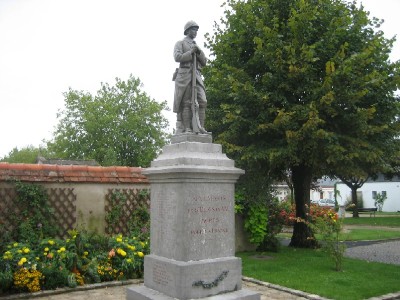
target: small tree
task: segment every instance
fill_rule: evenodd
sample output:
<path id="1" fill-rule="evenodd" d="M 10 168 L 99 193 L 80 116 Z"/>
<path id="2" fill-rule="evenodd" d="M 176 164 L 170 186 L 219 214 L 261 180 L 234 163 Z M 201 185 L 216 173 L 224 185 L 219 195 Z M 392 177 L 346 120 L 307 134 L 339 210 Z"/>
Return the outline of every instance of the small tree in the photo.
<path id="1" fill-rule="evenodd" d="M 375 197 L 374 196 L 375 201 L 374 206 L 375 204 L 375 208 L 376 206 L 378 210 L 379 211 L 381 212 L 385 201 L 387 198 L 386 194 L 382 193 L 377 193 Z"/>

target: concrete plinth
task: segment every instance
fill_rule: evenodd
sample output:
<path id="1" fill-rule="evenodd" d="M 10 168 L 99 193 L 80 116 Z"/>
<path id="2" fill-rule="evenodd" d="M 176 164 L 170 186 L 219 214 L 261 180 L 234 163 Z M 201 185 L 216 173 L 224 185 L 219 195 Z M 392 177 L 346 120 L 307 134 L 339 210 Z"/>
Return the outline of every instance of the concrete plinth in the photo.
<path id="1" fill-rule="evenodd" d="M 221 145 L 211 143 L 211 136 L 197 135 L 181 135 L 175 137 L 172 144 L 164 147 L 161 155 L 151 163 L 151 167 L 143 171 L 151 183 L 151 254 L 146 256 L 144 262 L 144 286 L 129 288 L 127 299 L 221 299 L 252 299 L 259 300 L 259 294 L 241 290 L 241 260 L 235 256 L 234 185 L 240 175 L 245 173 L 234 166 L 234 162 L 223 155 Z"/>
<path id="2" fill-rule="evenodd" d="M 129 288 L 127 290 L 127 299 L 146 300 L 176 300 L 176 298 L 171 297 L 164 294 L 158 291 L 148 288 L 142 284 L 141 286 Z M 246 289 L 242 289 L 237 291 L 211 296 L 203 298 L 198 298 L 198 300 L 260 300 L 260 294 Z"/>

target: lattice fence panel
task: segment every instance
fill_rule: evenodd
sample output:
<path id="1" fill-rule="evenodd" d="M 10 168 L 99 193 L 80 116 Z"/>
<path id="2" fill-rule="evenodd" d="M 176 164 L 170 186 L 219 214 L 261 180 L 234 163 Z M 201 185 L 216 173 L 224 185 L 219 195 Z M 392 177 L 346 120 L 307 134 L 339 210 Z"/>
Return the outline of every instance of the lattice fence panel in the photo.
<path id="1" fill-rule="evenodd" d="M 67 231 L 74 228 L 76 221 L 76 196 L 73 188 L 52 188 L 46 190 L 50 207 L 54 210 L 54 223 L 58 229 L 58 237 L 63 237 L 67 236 Z M 21 211 L 18 204 L 16 192 L 14 188 L 0 188 L 0 232 L 13 232 L 16 225 L 15 220 L 19 218 Z"/>
<path id="2" fill-rule="evenodd" d="M 54 211 L 55 221 L 59 229 L 58 237 L 64 237 L 68 236 L 67 231 L 73 229 L 76 223 L 76 195 L 73 188 L 52 188 L 47 190 L 48 194 L 48 198 L 50 205 Z"/>
<path id="3" fill-rule="evenodd" d="M 20 210 L 18 205 L 14 205 L 16 197 L 16 192 L 14 188 L 0 188 L 0 220 L 1 232 L 12 232 L 14 228 L 14 223 L 12 220 L 12 216 L 18 215 L 20 214 Z"/>
<path id="4" fill-rule="evenodd" d="M 149 195 L 148 190 L 138 189 L 109 189 L 105 197 L 105 215 L 106 227 L 105 232 L 108 234 L 116 234 L 120 233 L 125 234 L 129 233 L 129 222 L 136 208 L 141 205 L 145 205 L 148 209 L 150 206 L 150 199 Z"/>

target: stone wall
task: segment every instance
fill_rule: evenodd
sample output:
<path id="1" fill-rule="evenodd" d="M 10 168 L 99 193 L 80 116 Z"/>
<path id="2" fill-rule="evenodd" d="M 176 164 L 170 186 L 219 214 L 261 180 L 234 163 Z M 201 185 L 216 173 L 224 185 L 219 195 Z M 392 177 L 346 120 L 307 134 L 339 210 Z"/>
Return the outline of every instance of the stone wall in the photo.
<path id="1" fill-rule="evenodd" d="M 140 200 L 140 193 L 144 190 L 149 190 L 150 186 L 147 178 L 142 174 L 142 168 L 126 167 L 108 167 L 73 165 L 20 164 L 0 163 L 0 219 L 5 226 L 12 226 L 8 221 L 11 214 L 18 210 L 15 201 L 16 194 L 13 185 L 10 181 L 17 180 L 24 182 L 41 184 L 46 189 L 49 197 L 50 204 L 54 209 L 58 224 L 65 234 L 68 229 L 83 228 L 93 232 L 102 233 L 111 233 L 120 232 L 125 233 L 126 229 L 124 225 Z M 112 228 L 106 223 L 106 215 L 112 208 L 111 195 L 116 192 L 126 195 L 127 200 L 124 206 L 124 216 L 116 227 Z M 254 250 L 255 246 L 248 242 L 248 238 L 243 226 L 242 216 L 236 215 L 235 237 L 236 251 Z"/>
<path id="2" fill-rule="evenodd" d="M 117 231 L 125 233 L 124 225 L 140 200 L 141 191 L 150 189 L 147 178 L 141 174 L 142 168 L 120 167 L 108 167 L 51 165 L 19 164 L 0 163 L 0 218 L 6 228 L 12 226 L 8 217 L 14 213 L 18 213 L 18 208 L 15 202 L 16 195 L 12 181 L 16 180 L 24 182 L 40 184 L 46 189 L 50 205 L 54 210 L 58 225 L 64 233 L 69 229 L 80 228 L 99 233 L 113 233 Z M 123 207 L 124 219 L 112 229 L 106 221 L 106 214 L 112 209 L 111 195 L 117 192 L 124 195 L 126 200 Z"/>

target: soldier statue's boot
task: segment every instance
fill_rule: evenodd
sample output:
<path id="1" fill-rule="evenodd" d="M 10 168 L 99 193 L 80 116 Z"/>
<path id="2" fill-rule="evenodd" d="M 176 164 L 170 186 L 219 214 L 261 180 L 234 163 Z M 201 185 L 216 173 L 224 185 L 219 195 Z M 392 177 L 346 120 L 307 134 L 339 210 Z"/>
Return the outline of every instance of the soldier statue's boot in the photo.
<path id="1" fill-rule="evenodd" d="M 205 121 L 205 116 L 206 116 L 205 112 L 205 108 L 200 107 L 198 112 L 199 116 L 200 126 L 199 131 L 200 129 L 200 133 L 204 134 L 208 134 L 208 133 L 204 127 Z"/>
<path id="2" fill-rule="evenodd" d="M 180 134 L 184 132 L 184 128 L 182 120 L 182 113 L 177 113 L 176 130 L 176 134 Z"/>
<path id="3" fill-rule="evenodd" d="M 182 113 L 182 120 L 184 128 L 184 133 L 190 133 L 192 132 L 191 125 L 191 111 L 190 107 L 184 107 Z"/>

